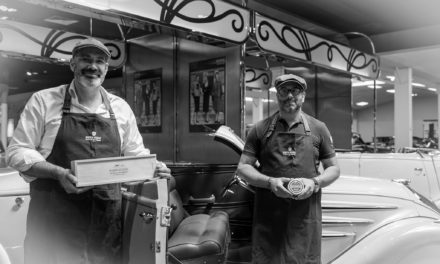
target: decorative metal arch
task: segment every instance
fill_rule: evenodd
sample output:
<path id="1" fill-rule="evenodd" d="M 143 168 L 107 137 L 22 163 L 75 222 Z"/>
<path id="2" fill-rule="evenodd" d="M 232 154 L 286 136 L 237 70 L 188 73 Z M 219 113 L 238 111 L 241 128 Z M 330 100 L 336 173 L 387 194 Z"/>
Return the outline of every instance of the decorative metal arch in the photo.
<path id="1" fill-rule="evenodd" d="M 263 89 L 269 89 L 271 85 L 271 72 L 267 70 L 263 70 L 254 68 L 246 67 L 245 74 L 245 78 L 246 86 L 249 87 L 253 87 Z"/>
<path id="2" fill-rule="evenodd" d="M 0 50 L 11 52 L 61 60 L 68 61 L 71 57 L 71 52 L 74 46 L 78 41 L 87 37 L 83 35 L 42 27 L 15 22 L 3 21 L 0 24 L 0 34 L 3 36 L 0 42 Z M 109 63 L 111 67 L 121 67 L 125 61 L 125 45 L 120 42 L 106 40 L 100 39 L 107 47 L 111 53 L 111 57 Z"/>
<path id="3" fill-rule="evenodd" d="M 156 0 L 152 1 L 140 0 L 131 0 L 129 5 L 126 1 L 104 0 L 95 0 L 107 5 L 108 11 L 116 13 L 125 13 L 131 16 L 136 16 L 141 19 L 146 19 L 159 22 L 162 24 L 184 29 L 203 34 L 234 43 L 240 44 L 245 42 L 248 38 L 250 26 L 250 11 L 239 6 L 224 1 L 216 0 L 180 0 L 170 1 Z"/>
<path id="4" fill-rule="evenodd" d="M 256 27 L 255 31 L 257 43 L 262 50 L 289 57 L 304 60 L 327 67 L 348 72 L 370 78 L 377 79 L 379 72 L 379 58 L 334 42 L 329 41 L 294 27 L 263 16 L 259 14 L 255 14 L 255 23 Z"/>

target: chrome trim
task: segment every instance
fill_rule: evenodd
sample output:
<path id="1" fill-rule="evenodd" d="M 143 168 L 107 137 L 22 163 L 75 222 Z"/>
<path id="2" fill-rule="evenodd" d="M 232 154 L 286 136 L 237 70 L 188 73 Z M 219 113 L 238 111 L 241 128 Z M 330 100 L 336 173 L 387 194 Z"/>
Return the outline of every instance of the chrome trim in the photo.
<path id="1" fill-rule="evenodd" d="M 396 209 L 399 207 L 398 206 L 394 204 L 378 203 L 368 203 L 352 202 L 330 201 L 322 201 L 322 209 L 324 210 L 341 209 L 347 209 L 354 210 L 352 209 L 361 210 L 379 210 Z"/>
<path id="2" fill-rule="evenodd" d="M 406 186 L 410 186 L 408 185 L 412 182 L 411 181 L 410 179 L 400 178 L 396 178 L 391 180 L 394 182 L 399 183 L 400 183 Z M 417 170 L 416 168 L 415 170 Z"/>
<path id="3" fill-rule="evenodd" d="M 370 219 L 360 218 L 353 218 L 339 217 L 323 216 L 322 221 L 323 224 L 332 225 L 344 225 L 363 224 L 370 224 L 374 223 L 374 220 Z"/>
<path id="4" fill-rule="evenodd" d="M 350 232 L 352 233 L 342 232 L 341 232 L 323 231 L 322 236 L 322 238 L 336 238 L 351 237 L 355 237 L 356 235 L 357 234 Z"/>

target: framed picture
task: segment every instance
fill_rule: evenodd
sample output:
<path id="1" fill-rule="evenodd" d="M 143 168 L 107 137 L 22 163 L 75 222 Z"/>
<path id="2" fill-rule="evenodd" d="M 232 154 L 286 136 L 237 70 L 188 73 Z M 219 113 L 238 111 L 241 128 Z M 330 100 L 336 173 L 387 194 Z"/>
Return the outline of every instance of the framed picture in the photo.
<path id="1" fill-rule="evenodd" d="M 134 78 L 134 111 L 139 129 L 140 133 L 160 133 L 162 129 L 162 69 L 155 69 L 135 73 Z"/>
<path id="2" fill-rule="evenodd" d="M 190 97 L 189 108 L 190 132 L 205 132 L 215 130 L 221 125 L 225 125 L 225 82 L 225 58 L 216 58 L 216 59 L 194 62 L 189 65 L 190 73 L 190 90 L 189 88 Z"/>

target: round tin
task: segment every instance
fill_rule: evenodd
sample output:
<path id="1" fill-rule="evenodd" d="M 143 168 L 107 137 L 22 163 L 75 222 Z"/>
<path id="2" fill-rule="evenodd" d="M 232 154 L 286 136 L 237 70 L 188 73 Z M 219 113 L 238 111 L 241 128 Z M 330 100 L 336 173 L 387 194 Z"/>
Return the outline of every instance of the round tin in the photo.
<path id="1" fill-rule="evenodd" d="M 287 186 L 287 188 L 294 196 L 298 195 L 303 191 L 304 187 L 305 187 L 303 182 L 301 180 L 293 179 L 291 180 L 290 180 Z"/>

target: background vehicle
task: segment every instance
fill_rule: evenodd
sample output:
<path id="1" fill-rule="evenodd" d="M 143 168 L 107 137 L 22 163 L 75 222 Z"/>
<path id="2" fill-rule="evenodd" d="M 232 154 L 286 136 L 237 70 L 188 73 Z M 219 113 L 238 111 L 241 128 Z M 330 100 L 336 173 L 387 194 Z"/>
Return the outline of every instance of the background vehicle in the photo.
<path id="1" fill-rule="evenodd" d="M 426 151 L 426 149 L 412 149 L 414 152 L 400 153 L 361 153 L 355 152 L 337 153 L 338 162 L 341 169 L 341 174 L 396 180 L 407 183 L 412 188 L 426 197 L 439 207 L 440 205 L 440 157 L 435 150 Z"/>

